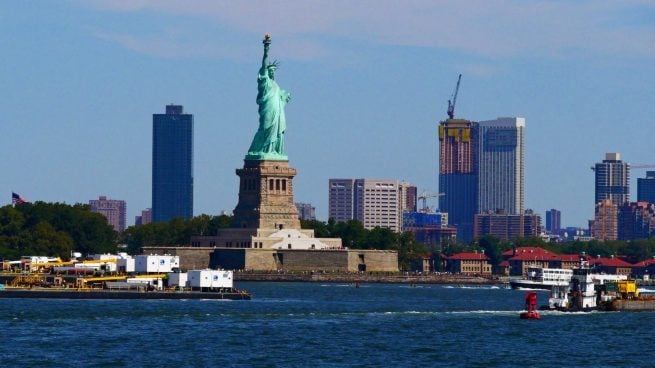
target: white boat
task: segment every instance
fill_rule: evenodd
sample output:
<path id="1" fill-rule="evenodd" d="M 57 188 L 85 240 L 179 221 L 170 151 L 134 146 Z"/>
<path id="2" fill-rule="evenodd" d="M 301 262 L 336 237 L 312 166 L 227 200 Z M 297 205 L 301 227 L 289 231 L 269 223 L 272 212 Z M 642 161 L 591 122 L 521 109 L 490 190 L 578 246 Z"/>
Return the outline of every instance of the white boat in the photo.
<path id="1" fill-rule="evenodd" d="M 573 274 L 570 283 L 566 285 L 559 285 L 551 287 L 551 292 L 549 300 L 548 308 L 567 311 L 589 311 L 597 308 L 600 297 L 596 290 L 596 285 L 603 285 L 609 282 L 614 282 L 628 279 L 626 275 L 606 274 L 601 274 L 597 273 L 588 267 L 588 265 L 585 261 L 581 266 L 573 270 Z"/>
<path id="2" fill-rule="evenodd" d="M 568 286 L 571 280 L 573 273 L 572 269 L 546 268 L 532 267 L 528 269 L 527 276 L 518 278 L 510 278 L 509 283 L 513 289 L 534 289 L 551 290 L 553 286 Z"/>

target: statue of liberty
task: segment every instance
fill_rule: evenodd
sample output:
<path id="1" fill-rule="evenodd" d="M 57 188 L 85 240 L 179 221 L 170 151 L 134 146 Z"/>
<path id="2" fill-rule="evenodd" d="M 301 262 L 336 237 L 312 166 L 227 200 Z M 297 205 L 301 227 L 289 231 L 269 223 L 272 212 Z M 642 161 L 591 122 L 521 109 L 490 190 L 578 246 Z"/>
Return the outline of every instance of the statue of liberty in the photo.
<path id="1" fill-rule="evenodd" d="M 260 70 L 258 76 L 258 92 L 257 99 L 259 118 L 259 126 L 246 156 L 247 160 L 288 160 L 284 148 L 284 135 L 286 128 L 286 122 L 284 110 L 285 106 L 290 99 L 290 94 L 280 88 L 274 79 L 275 73 L 278 66 L 277 60 L 271 63 L 268 62 L 268 53 L 271 42 L 270 34 L 266 34 L 263 41 L 264 47 L 264 53 Z"/>

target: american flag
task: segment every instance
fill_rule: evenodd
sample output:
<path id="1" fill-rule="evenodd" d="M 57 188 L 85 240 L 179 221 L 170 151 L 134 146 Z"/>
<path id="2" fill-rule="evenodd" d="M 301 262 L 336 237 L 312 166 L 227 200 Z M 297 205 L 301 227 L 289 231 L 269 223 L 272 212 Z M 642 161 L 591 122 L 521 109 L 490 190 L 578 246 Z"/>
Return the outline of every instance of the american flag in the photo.
<path id="1" fill-rule="evenodd" d="M 14 192 L 12 192 L 12 204 L 17 205 L 15 204 L 20 204 L 28 202 L 28 201 L 21 197 L 21 196 Z"/>

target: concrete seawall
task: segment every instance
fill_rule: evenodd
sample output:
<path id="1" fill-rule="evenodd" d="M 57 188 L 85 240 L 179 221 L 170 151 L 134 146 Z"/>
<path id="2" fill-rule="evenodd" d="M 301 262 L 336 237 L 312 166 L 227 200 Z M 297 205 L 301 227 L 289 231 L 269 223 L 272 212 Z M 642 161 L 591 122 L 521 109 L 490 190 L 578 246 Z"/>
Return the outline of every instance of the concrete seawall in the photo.
<path id="1" fill-rule="evenodd" d="M 435 274 L 427 275 L 378 274 L 366 274 L 358 273 L 354 274 L 340 273 L 269 273 L 247 272 L 234 272 L 234 281 L 299 282 L 310 282 L 361 283 L 396 283 L 419 284 L 502 284 L 502 280 L 479 277 L 455 275 L 439 275 Z"/>

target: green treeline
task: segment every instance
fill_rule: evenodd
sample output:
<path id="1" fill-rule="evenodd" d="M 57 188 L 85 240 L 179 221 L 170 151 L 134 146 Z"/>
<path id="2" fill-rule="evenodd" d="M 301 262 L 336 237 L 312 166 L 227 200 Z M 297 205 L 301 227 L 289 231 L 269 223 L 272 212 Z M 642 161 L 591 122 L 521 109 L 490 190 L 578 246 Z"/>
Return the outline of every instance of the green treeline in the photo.
<path id="1" fill-rule="evenodd" d="M 648 259 L 655 256 L 655 238 L 633 240 L 631 241 L 617 241 L 613 240 L 603 241 L 596 240 L 586 241 L 576 241 L 557 243 L 544 241 L 538 237 L 517 238 L 511 242 L 504 242 L 492 236 L 483 236 L 467 245 L 457 244 L 447 244 L 444 248 L 444 254 L 449 255 L 461 252 L 476 251 L 484 250 L 486 255 L 490 257 L 492 264 L 496 265 L 502 261 L 502 252 L 513 249 L 514 247 L 529 246 L 543 248 L 557 254 L 582 254 L 583 252 L 588 255 L 594 257 L 626 256 L 630 261 L 634 263 Z"/>
<path id="2" fill-rule="evenodd" d="M 59 256 L 67 259 L 73 250 L 85 254 L 116 252 L 119 244 L 125 245 L 129 254 L 138 254 L 142 246 L 178 246 L 189 245 L 191 236 L 198 235 L 216 235 L 219 229 L 230 228 L 232 218 L 226 215 L 212 216 L 203 214 L 189 220 L 175 219 L 168 222 L 129 227 L 123 234 L 117 234 L 101 214 L 90 212 L 89 205 L 36 202 L 0 207 L 0 259 L 17 259 L 25 255 L 36 255 Z M 579 254 L 583 252 L 589 255 L 607 257 L 614 255 L 628 256 L 634 263 L 655 256 L 655 238 L 630 241 L 602 241 L 551 243 L 536 237 L 514 239 L 511 243 L 501 241 L 491 236 L 485 236 L 467 244 L 448 242 L 437 248 L 432 249 L 415 241 L 411 233 L 396 233 L 384 228 L 365 229 L 361 223 L 354 220 L 342 224 L 331 220 L 327 222 L 315 221 L 300 221 L 304 229 L 314 229 L 316 238 L 341 238 L 344 246 L 353 249 L 369 249 L 394 250 L 398 252 L 400 269 L 407 270 L 413 261 L 431 255 L 438 257 L 466 251 L 483 250 L 491 259 L 493 264 L 499 264 L 502 252 L 521 246 L 542 247 L 555 253 L 568 254 Z"/>
<path id="3" fill-rule="evenodd" d="M 188 220 L 176 218 L 167 222 L 151 223 L 145 225 L 128 227 L 123 234 L 122 241 L 127 247 L 128 254 L 136 254 L 140 253 L 140 248 L 146 246 L 177 246 L 190 245 L 191 236 L 201 235 L 208 236 L 216 235 L 219 229 L 230 227 L 232 218 L 226 215 L 214 216 L 204 214 Z"/>
<path id="4" fill-rule="evenodd" d="M 97 253 L 116 252 L 118 235 L 108 223 L 103 215 L 91 212 L 88 205 L 77 204 L 72 206 L 67 204 L 36 202 L 19 204 L 14 207 L 8 205 L 0 208 L 0 257 L 4 259 L 18 259 L 22 256 L 33 255 L 59 256 L 68 259 L 72 251 L 78 251 L 84 254 Z"/>

